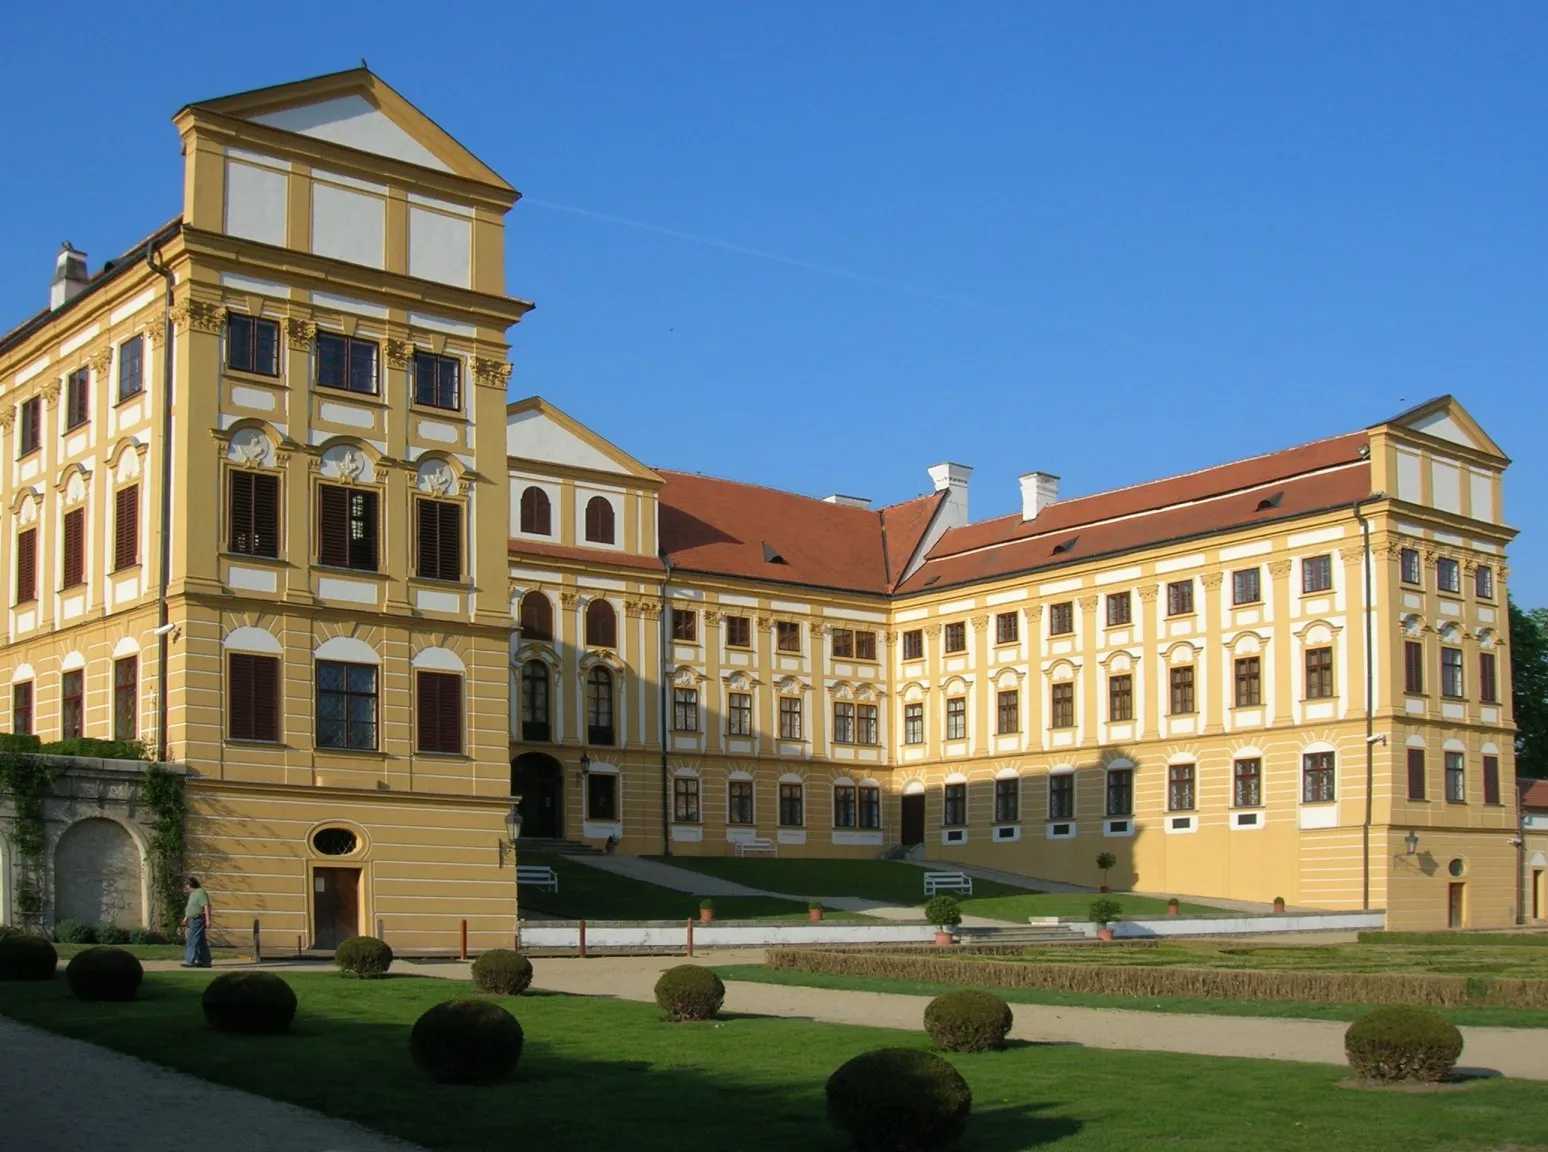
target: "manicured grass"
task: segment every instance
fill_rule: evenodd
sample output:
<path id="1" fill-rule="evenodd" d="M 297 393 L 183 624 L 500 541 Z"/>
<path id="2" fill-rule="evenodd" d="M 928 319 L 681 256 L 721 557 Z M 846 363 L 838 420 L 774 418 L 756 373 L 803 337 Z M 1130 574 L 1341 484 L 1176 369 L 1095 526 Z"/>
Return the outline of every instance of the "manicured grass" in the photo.
<path id="1" fill-rule="evenodd" d="M 205 1029 L 197 1001 L 207 975 L 152 973 L 135 1003 L 103 1005 L 73 1001 L 62 982 L 0 984 L 0 1012 L 226 1084 L 354 1120 L 434 1149 L 471 1152 L 511 1145 L 591 1152 L 625 1145 L 635 1152 L 676 1152 L 687 1147 L 748 1152 L 839 1152 L 845 1145 L 824 1122 L 822 1084 L 833 1069 L 862 1050 L 885 1045 L 926 1046 L 924 1034 L 736 1016 L 703 1024 L 667 1024 L 653 1006 L 613 1000 L 544 995 L 500 1000 L 520 1018 L 527 1036 L 523 1058 L 511 1082 L 486 1087 L 439 1085 L 421 1076 L 408 1058 L 407 1031 L 420 1012 L 468 986 L 412 976 L 363 983 L 331 975 L 285 973 L 301 999 L 294 1034 L 272 1037 L 221 1035 Z M 1548 1125 L 1548 1097 L 1539 1083 L 1496 1079 L 1459 1092 L 1414 1095 L 1341 1090 L 1345 1067 L 1019 1044 L 1004 1051 L 950 1057 L 974 1090 L 974 1109 L 961 1152 L 1009 1152 L 1055 1144 L 1061 1152 L 1184 1146 L 1196 1152 L 1325 1152 L 1333 1148 L 1380 1152 L 1467 1152 L 1540 1143 Z"/>
<path id="2" fill-rule="evenodd" d="M 1526 933 L 1505 933 L 1470 931 L 1453 931 L 1426 933 L 1412 933 L 1378 931 L 1358 933 L 1358 941 L 1363 944 L 1385 944 L 1457 947 L 1477 946 L 1488 947 L 1531 947 L 1548 948 L 1548 932 Z"/>
<path id="3" fill-rule="evenodd" d="M 1034 989 L 992 988 L 993 993 L 1012 1003 L 1115 1009 L 1197 1015 L 1296 1018 L 1350 1021 L 1370 1010 L 1367 1006 L 1174 998 L 1105 996 Z M 961 989 L 961 985 L 811 973 L 752 965 L 729 965 L 714 967 L 724 980 L 857 991 L 933 996 Z M 1457 1025 L 1529 1028 L 1548 1027 L 1548 1011 L 1495 1008 L 1436 1008 Z"/>
<path id="4" fill-rule="evenodd" d="M 1119 905 L 1122 917 L 1128 919 L 1164 917 L 1167 913 L 1166 901 L 1127 893 L 1112 893 L 1104 896 L 1074 893 L 1025 893 L 1009 896 L 978 896 L 982 882 L 975 880 L 975 896 L 961 902 L 964 914 L 1023 924 L 1033 917 L 1061 917 L 1088 920 L 1091 904 L 1098 899 L 1111 899 Z M 1180 916 L 1219 916 L 1230 914 L 1216 907 L 1180 903 Z"/>
<path id="5" fill-rule="evenodd" d="M 1548 978 L 1548 958 L 1533 950 L 1507 946 L 1493 949 L 1475 945 L 1455 947 L 1354 944 L 1317 946 L 1301 945 L 1238 945 L 1212 941 L 1165 941 L 1155 944 L 1122 945 L 1111 947 L 1032 947 L 1010 956 L 964 955 L 963 959 L 1138 967 L 1168 967 L 1361 973 L 1395 973 L 1532 978 Z"/>

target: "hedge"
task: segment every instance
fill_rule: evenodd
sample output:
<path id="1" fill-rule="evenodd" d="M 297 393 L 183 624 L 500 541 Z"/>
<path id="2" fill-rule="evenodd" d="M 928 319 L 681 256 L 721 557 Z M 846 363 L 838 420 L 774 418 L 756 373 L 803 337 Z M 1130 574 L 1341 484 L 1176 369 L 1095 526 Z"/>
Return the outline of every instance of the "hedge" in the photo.
<path id="1" fill-rule="evenodd" d="M 1548 933 L 1482 933 L 1474 931 L 1400 932 L 1373 931 L 1357 933 L 1358 942 L 1362 944 L 1411 946 L 1476 946 L 1535 947 L 1548 948 Z"/>
<path id="2" fill-rule="evenodd" d="M 822 974 L 982 987 L 1021 988 L 1106 996 L 1155 997 L 1333 1004 L 1417 1004 L 1443 1007 L 1476 1006 L 1548 1010 L 1548 980 L 1389 973 L 1297 972 L 971 961 L 889 952 L 774 949 L 768 953 L 767 962 L 771 968 Z"/>

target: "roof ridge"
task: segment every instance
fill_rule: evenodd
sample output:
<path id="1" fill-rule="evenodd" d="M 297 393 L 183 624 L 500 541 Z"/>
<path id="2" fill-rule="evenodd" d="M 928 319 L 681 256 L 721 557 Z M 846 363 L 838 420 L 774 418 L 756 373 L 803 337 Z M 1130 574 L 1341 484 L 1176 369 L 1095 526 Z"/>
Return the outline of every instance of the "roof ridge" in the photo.
<path id="1" fill-rule="evenodd" d="M 886 509 L 863 508 L 829 501 L 823 498 L 815 497 L 770 485 L 693 472 L 686 472 L 679 469 L 667 469 L 651 466 L 652 470 L 665 477 L 680 476 L 686 479 L 705 480 L 759 490 L 823 505 L 830 508 L 841 508 L 851 511 L 878 516 Z"/>

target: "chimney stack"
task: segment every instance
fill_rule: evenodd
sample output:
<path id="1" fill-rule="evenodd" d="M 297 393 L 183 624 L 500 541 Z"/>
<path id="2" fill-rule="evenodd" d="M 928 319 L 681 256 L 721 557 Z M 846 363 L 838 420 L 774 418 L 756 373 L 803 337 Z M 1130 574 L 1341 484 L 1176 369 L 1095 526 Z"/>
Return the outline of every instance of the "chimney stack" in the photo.
<path id="1" fill-rule="evenodd" d="M 50 310 L 57 310 L 83 290 L 89 280 L 86 254 L 75 249 L 69 242 L 64 242 L 56 260 L 56 268 L 50 292 Z"/>
<path id="2" fill-rule="evenodd" d="M 936 492 L 946 491 L 946 505 L 956 513 L 956 518 L 951 522 L 957 525 L 965 525 L 968 521 L 968 486 L 973 470 L 970 466 L 947 462 L 928 468 Z"/>
<path id="3" fill-rule="evenodd" d="M 842 506 L 864 509 L 869 509 L 872 500 L 869 498 L 835 493 L 823 498 L 824 502 Z"/>
<path id="4" fill-rule="evenodd" d="M 1021 493 L 1023 521 L 1029 521 L 1037 517 L 1040 512 L 1057 501 L 1059 497 L 1059 476 L 1033 471 L 1019 477 Z"/>

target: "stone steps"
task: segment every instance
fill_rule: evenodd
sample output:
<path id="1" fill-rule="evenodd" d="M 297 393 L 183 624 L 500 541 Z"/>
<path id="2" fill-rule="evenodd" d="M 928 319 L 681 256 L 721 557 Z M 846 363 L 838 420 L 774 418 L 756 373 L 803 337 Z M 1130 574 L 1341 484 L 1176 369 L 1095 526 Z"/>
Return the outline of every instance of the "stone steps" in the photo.
<path id="1" fill-rule="evenodd" d="M 518 853 L 536 853 L 548 855 L 581 856 L 599 856 L 603 854 L 601 850 L 587 844 L 565 840 L 542 838 L 522 838 L 518 843 Z"/>

